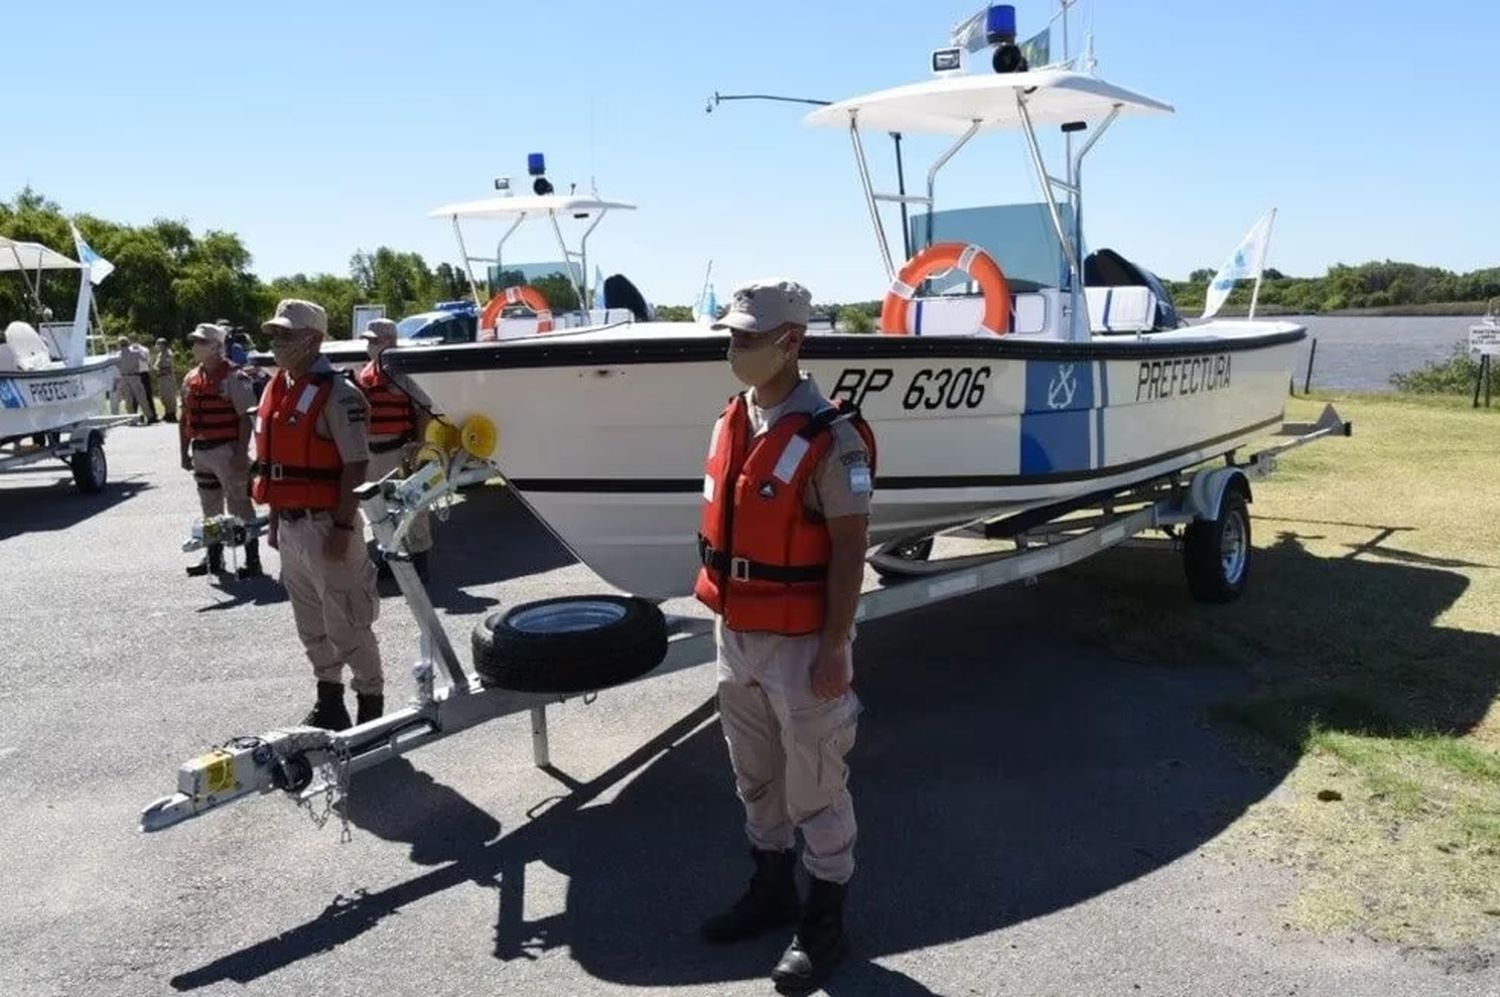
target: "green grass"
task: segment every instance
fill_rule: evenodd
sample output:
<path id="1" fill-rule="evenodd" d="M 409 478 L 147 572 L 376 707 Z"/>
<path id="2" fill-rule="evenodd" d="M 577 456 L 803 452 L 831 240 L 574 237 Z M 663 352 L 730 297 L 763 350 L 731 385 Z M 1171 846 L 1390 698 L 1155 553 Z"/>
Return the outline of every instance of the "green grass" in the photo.
<path id="1" fill-rule="evenodd" d="M 1209 718 L 1242 745 L 1247 763 L 1288 770 L 1283 790 L 1254 806 L 1214 847 L 1296 868 L 1302 886 L 1288 917 L 1306 930 L 1355 930 L 1408 943 L 1444 945 L 1500 929 L 1500 889 L 1500 416 L 1452 397 L 1366 396 L 1333 399 L 1343 416 L 1355 422 L 1355 437 L 1322 442 L 1283 457 L 1283 472 L 1256 487 L 1253 509 L 1256 552 L 1250 591 L 1230 606 L 1198 606 L 1188 602 L 1178 559 L 1152 551 L 1118 551 L 1063 573 L 1055 584 L 1077 590 L 1056 600 L 1073 631 L 1142 659 L 1185 668 L 1209 664 L 1235 666 L 1252 680 L 1248 692 L 1213 709 Z M 1311 420 L 1326 398 L 1292 401 L 1288 419 Z"/>

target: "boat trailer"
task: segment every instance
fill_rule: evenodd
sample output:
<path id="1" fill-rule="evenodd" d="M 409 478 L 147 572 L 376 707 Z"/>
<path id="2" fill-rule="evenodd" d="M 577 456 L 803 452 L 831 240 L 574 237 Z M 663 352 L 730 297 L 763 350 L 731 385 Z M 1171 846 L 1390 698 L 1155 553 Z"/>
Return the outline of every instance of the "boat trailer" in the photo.
<path id="1" fill-rule="evenodd" d="M 20 471 L 34 464 L 52 460 L 59 461 L 68 467 L 80 492 L 93 495 L 103 490 L 108 480 L 108 463 L 103 449 L 108 429 L 133 421 L 136 417 L 129 415 L 100 415 L 13 440 L 0 442 L 0 473 Z"/>
<path id="2" fill-rule="evenodd" d="M 458 447 L 430 458 L 408 479 L 393 475 L 361 487 L 358 493 L 377 540 L 421 632 L 422 652 L 412 670 L 417 694 L 409 706 L 339 733 L 298 725 L 231 739 L 180 766 L 175 792 L 148 805 L 139 816 L 142 831 L 159 831 L 244 798 L 280 791 L 308 808 L 319 827 L 337 810 L 348 838 L 347 807 L 335 807 L 348 794 L 349 776 L 492 719 L 529 711 L 533 759 L 539 768 L 550 765 L 547 708 L 588 693 L 527 692 L 497 687 L 469 674 L 459 659 L 402 543 L 416 513 L 461 489 L 499 475 L 495 465 Z M 1249 484 L 1275 473 L 1280 455 L 1319 439 L 1353 432 L 1329 405 L 1316 423 L 1283 425 L 1282 440 L 1239 460 L 1230 452 L 1222 464 L 1202 465 L 1096 501 L 973 523 L 942 534 L 1010 541 L 1006 550 L 931 559 L 931 536 L 887 543 L 868 558 L 884 583 L 862 594 L 855 621 L 866 622 L 1019 581 L 1029 581 L 1155 531 L 1162 531 L 1183 551 L 1195 597 L 1228 602 L 1239 590 L 1210 588 L 1201 594 L 1193 583 L 1195 532 L 1220 530 L 1249 499 Z M 644 677 L 663 675 L 710 661 L 714 655 L 711 619 L 666 615 L 666 655 Z M 1223 580 L 1243 579 L 1250 554 L 1248 520 L 1241 535 L 1227 529 L 1199 561 Z"/>

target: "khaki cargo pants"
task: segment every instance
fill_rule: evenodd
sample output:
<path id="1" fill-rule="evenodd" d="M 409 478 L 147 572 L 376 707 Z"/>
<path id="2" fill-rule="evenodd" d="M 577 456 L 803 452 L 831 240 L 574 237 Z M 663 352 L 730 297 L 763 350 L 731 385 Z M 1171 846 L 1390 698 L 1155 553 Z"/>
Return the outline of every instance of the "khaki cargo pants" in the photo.
<path id="1" fill-rule="evenodd" d="M 363 542 L 363 519 L 357 515 L 343 557 L 334 561 L 324 554 L 324 541 L 333 527 L 331 513 L 317 512 L 295 519 L 281 518 L 277 524 L 282 583 L 288 593 L 300 638 L 318 681 L 343 682 L 343 669 L 346 664 L 352 674 L 351 686 L 356 693 L 379 694 L 383 688 L 383 670 L 373 624 L 379 614 L 376 574 Z"/>
<path id="2" fill-rule="evenodd" d="M 170 373 L 159 373 L 155 375 L 157 390 L 162 402 L 165 419 L 174 420 L 177 416 L 177 396 L 178 386 L 174 375 Z"/>
<path id="3" fill-rule="evenodd" d="M 236 465 L 234 458 L 239 445 L 233 442 L 210 445 L 191 443 L 192 466 L 202 513 L 205 519 L 223 514 L 227 506 L 229 512 L 247 524 L 253 522 L 255 514 L 248 492 L 249 457 Z"/>
<path id="4" fill-rule="evenodd" d="M 367 483 L 377 481 L 398 468 L 401 464 L 406 448 L 398 448 L 383 452 L 377 452 L 372 448 L 369 455 L 366 478 Z M 430 550 L 433 544 L 429 511 L 424 508 L 415 518 L 405 537 L 405 545 L 408 552 L 414 554 Z M 372 438 L 370 443 L 375 444 L 382 442 L 377 438 Z"/>
<path id="5" fill-rule="evenodd" d="M 810 874 L 827 882 L 846 883 L 852 875 L 857 827 L 848 782 L 846 757 L 855 740 L 860 704 L 852 690 L 837 700 L 819 700 L 811 691 L 810 679 L 820 640 L 819 634 L 793 637 L 764 633 L 741 633 L 726 629 L 720 619 L 715 627 L 718 647 L 718 706 L 739 795 L 746 811 L 746 832 L 754 848 L 781 851 L 794 846 L 794 829 L 801 828 L 804 842 L 803 862 Z"/>

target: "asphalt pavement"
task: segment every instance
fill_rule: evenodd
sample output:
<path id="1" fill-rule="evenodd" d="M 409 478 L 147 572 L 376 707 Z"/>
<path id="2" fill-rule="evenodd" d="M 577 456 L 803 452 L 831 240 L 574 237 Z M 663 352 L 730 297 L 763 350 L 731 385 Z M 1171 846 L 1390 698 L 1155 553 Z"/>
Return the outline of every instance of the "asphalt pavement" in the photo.
<path id="1" fill-rule="evenodd" d="M 386 995 L 763 994 L 784 936 L 718 950 L 697 941 L 696 923 L 740 890 L 749 868 L 706 665 L 554 708 L 551 771 L 533 767 L 525 715 L 491 722 L 355 777 L 350 804 L 351 842 L 278 794 L 246 800 L 155 835 L 137 830 L 139 809 L 173 789 L 178 764 L 219 741 L 297 721 L 311 704 L 312 679 L 276 581 L 187 579 L 179 546 L 197 509 L 190 476 L 177 467 L 173 426 L 117 429 L 108 440 L 112 482 L 101 496 L 77 495 L 63 468 L 0 478 L 0 843 L 0 995 Z M 1206 846 L 1285 774 L 1244 766 L 1204 713 L 1244 681 L 1227 667 L 1165 668 L 1119 660 L 1048 628 L 1046 580 L 866 625 L 857 646 L 858 688 L 866 706 L 851 763 L 861 836 L 847 913 L 855 954 L 826 988 L 833 995 L 1496 995 L 1500 970 L 1488 951 L 1413 952 L 1355 937 L 1306 935 L 1283 926 L 1297 884 L 1286 871 L 1206 853 Z M 536 598 L 604 589 L 499 485 L 472 490 L 436 528 L 433 596 L 459 649 L 482 614 Z M 393 591 L 377 624 L 395 704 L 409 695 L 417 628 Z"/>

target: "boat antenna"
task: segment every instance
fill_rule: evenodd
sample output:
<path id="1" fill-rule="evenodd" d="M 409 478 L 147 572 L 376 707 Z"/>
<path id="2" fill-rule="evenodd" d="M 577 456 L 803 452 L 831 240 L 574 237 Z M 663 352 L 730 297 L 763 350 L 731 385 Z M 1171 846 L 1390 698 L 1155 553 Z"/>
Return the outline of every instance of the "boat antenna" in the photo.
<path id="1" fill-rule="evenodd" d="M 710 283 L 713 264 L 712 257 L 708 262 L 705 275 L 697 302 L 698 309 L 700 310 L 707 296 Z"/>
<path id="2" fill-rule="evenodd" d="M 711 114 L 721 103 L 732 101 L 758 100 L 801 104 L 815 106 L 829 106 L 833 101 L 812 98 L 769 94 L 725 94 L 715 91 L 706 103 L 705 113 Z M 901 132 L 890 132 L 895 149 L 898 184 L 902 222 L 903 243 L 908 259 L 912 254 L 911 250 L 907 201 L 905 201 L 904 170 L 901 142 L 902 138 Z M 1065 5 L 1077 0 L 1064 0 Z"/>

